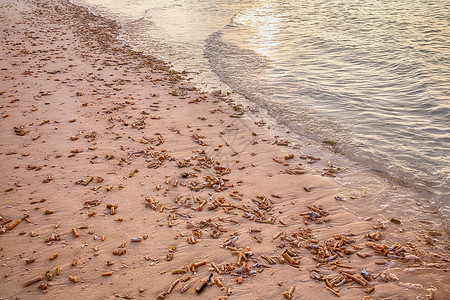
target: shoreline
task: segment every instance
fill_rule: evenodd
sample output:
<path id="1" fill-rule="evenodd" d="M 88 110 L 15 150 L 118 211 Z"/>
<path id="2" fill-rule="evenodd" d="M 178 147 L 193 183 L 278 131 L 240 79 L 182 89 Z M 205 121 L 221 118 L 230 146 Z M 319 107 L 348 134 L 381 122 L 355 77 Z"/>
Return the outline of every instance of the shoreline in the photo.
<path id="1" fill-rule="evenodd" d="M 337 140 L 330 136 L 319 138 L 321 135 L 319 131 L 306 131 L 301 127 L 295 125 L 291 120 L 287 120 L 280 116 L 280 110 L 276 112 L 255 97 L 236 86 L 231 87 L 227 86 L 230 82 L 225 78 L 219 79 L 220 67 L 213 71 L 202 65 L 213 65 L 213 61 L 197 64 L 191 69 L 187 67 L 188 63 L 181 61 L 179 56 L 187 46 L 183 46 L 178 54 L 169 46 L 170 42 L 163 39 L 150 37 L 142 32 L 136 33 L 141 28 L 131 21 L 131 26 L 134 30 L 128 28 L 130 21 L 103 8 L 86 4 L 95 14 L 117 21 L 121 25 L 120 40 L 133 49 L 151 55 L 163 56 L 179 72 L 186 70 L 187 80 L 201 90 L 213 92 L 220 89 L 232 93 L 228 96 L 236 103 L 242 104 L 245 117 L 250 118 L 260 126 L 265 127 L 271 136 L 283 136 L 292 142 L 288 147 L 300 155 L 305 153 L 322 158 L 322 162 L 331 161 L 336 165 L 345 166 L 345 170 L 340 177 L 345 178 L 344 184 L 367 188 L 368 193 L 386 199 L 393 198 L 396 205 L 389 206 L 377 211 L 378 214 L 384 214 L 387 210 L 386 217 L 393 215 L 400 211 L 412 221 L 422 217 L 425 212 L 435 211 L 442 216 L 439 220 L 432 215 L 425 218 L 437 219 L 434 226 L 449 233 L 449 227 L 448 218 L 449 212 L 445 197 L 446 193 L 445 189 L 437 189 L 433 184 L 427 185 L 424 178 L 419 178 L 412 175 L 414 171 L 410 173 L 400 171 L 395 167 L 388 168 L 389 162 L 379 157 L 378 163 L 370 159 L 357 155 L 358 147 L 347 146 L 347 138 L 351 140 L 352 133 Z M 163 55 L 161 49 L 165 49 L 176 57 L 168 57 Z M 333 146 L 322 143 L 328 139 L 338 142 Z M 314 169 L 319 175 L 327 165 L 323 164 L 318 168 Z M 198 59 L 199 52 L 192 56 L 193 61 Z M 403 207 L 414 207 L 406 212 Z M 373 180 L 359 180 L 363 178 L 373 178 Z M 439 184 L 445 186 L 445 178 Z M 154 29 L 150 31 L 159 36 Z M 379 194 L 380 186 L 384 192 Z M 143 28 L 149 28 L 147 23 Z"/>
<path id="2" fill-rule="evenodd" d="M 141 296 L 151 299 L 167 290 L 177 279 L 192 278 L 163 297 L 174 299 L 192 297 L 215 299 L 219 297 L 265 299 L 280 298 L 294 286 L 293 298 L 334 297 L 324 280 L 342 277 L 349 280 L 363 268 L 375 277 L 360 288 L 348 288 L 358 282 L 331 287 L 345 299 L 395 297 L 399 299 L 414 297 L 444 299 L 448 292 L 448 250 L 446 233 L 430 232 L 427 237 L 416 237 L 414 231 L 400 232 L 404 225 L 386 219 L 379 223 L 376 215 L 361 221 L 336 200 L 340 188 L 331 176 L 311 175 L 305 165 L 317 158 L 291 156 L 285 141 L 269 136 L 266 129 L 257 126 L 245 117 L 240 106 L 231 106 L 225 95 L 214 95 L 200 92 L 161 62 L 133 51 L 116 40 L 117 23 L 89 14 L 88 10 L 62 1 L 36 4 L 26 0 L 8 0 L 2 7 L 2 38 L 1 131 L 2 182 L 2 234 L 0 298 L 32 298 L 46 293 L 50 298 L 62 295 L 100 299 Z M 223 283 L 225 287 L 209 286 L 198 296 L 194 291 L 195 286 L 211 273 Z M 376 245 L 393 245 L 397 242 L 401 245 L 391 257 L 376 254 Z M 40 282 L 24 287 L 26 281 L 40 277 Z M 179 289 L 188 282 L 190 289 L 182 294 Z M 337 169 L 330 166 L 328 172 L 336 176 Z M 373 286 L 375 290 L 370 295 L 363 292 Z M 330 253 L 316 253 L 316 247 Z"/>
<path id="3" fill-rule="evenodd" d="M 426 178 L 418 178 L 411 175 L 414 171 L 410 173 L 388 168 L 390 164 L 386 161 L 379 163 L 370 159 L 359 157 L 355 148 L 348 145 L 344 140 L 351 139 L 351 135 L 334 140 L 332 136 L 319 138 L 320 133 L 311 131 L 307 132 L 297 125 L 293 124 L 291 120 L 286 121 L 275 111 L 269 112 L 270 108 L 250 94 L 243 94 L 239 92 L 239 87 L 231 87 L 229 81 L 219 76 L 220 69 L 206 71 L 207 67 L 199 67 L 191 69 L 181 62 L 184 67 L 180 66 L 179 58 L 168 57 L 163 55 L 163 60 L 167 60 L 176 71 L 184 74 L 188 82 L 192 83 L 201 90 L 213 93 L 217 90 L 225 90 L 231 100 L 235 103 L 242 104 L 246 119 L 250 118 L 260 126 L 265 127 L 271 136 L 282 136 L 292 142 L 288 147 L 293 151 L 298 149 L 297 154 L 308 153 L 322 158 L 322 161 L 331 161 L 337 165 L 345 166 L 350 172 L 343 173 L 341 177 L 346 178 L 347 184 L 351 181 L 354 186 L 363 186 L 375 194 L 380 185 L 388 192 L 380 197 L 394 198 L 396 203 L 401 203 L 401 206 L 420 206 L 419 211 L 409 210 L 407 215 L 413 219 L 421 217 L 424 211 L 434 211 L 440 214 L 439 228 L 449 233 L 448 212 L 448 205 L 446 205 L 446 190 L 438 188 L 432 184 L 427 184 Z M 83 5 L 96 15 L 117 22 L 120 26 L 119 40 L 133 49 L 146 55 L 162 55 L 160 50 L 154 48 L 162 48 L 173 54 L 173 50 L 166 41 L 159 45 L 160 40 L 151 38 L 145 43 L 141 43 L 142 33 L 136 33 L 128 28 L 130 21 L 99 6 L 91 6 L 85 1 L 80 1 L 82 8 Z M 377 177 L 374 183 L 366 183 L 358 178 Z M 327 138 L 337 142 L 334 146 L 322 142 Z M 319 175 L 327 165 L 323 164 L 318 168 L 314 169 Z M 399 207 L 391 207 L 390 214 L 394 214 Z M 134 21 L 130 25 L 137 31 L 139 27 L 133 27 Z M 202 65 L 214 63 L 205 61 Z M 445 179 L 439 183 L 445 186 Z M 147 49 L 145 44 L 152 45 Z M 132 42 L 135 38 L 138 42 Z"/>

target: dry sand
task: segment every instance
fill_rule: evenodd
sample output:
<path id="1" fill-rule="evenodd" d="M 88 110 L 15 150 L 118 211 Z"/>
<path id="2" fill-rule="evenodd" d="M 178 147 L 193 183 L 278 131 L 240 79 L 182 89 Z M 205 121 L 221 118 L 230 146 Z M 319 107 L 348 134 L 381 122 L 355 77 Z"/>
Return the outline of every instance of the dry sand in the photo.
<path id="1" fill-rule="evenodd" d="M 63 1 L 3 0 L 0 5 L 1 67 L 0 96 L 1 221 L 0 250 L 0 299 L 116 299 L 158 298 L 177 299 L 329 299 L 338 296 L 348 299 L 449 299 L 448 235 L 432 230 L 425 236 L 398 224 L 372 216 L 362 220 L 343 208 L 338 199 L 339 187 L 334 180 L 337 169 L 325 170 L 322 177 L 306 167 L 317 159 L 307 155 L 290 157 L 285 142 L 252 123 L 225 95 L 213 95 L 200 92 L 161 62 L 134 52 L 116 40 L 117 25 Z M 194 289 L 211 275 L 211 282 L 198 294 Z M 189 288 L 183 293 L 179 292 L 187 283 Z"/>

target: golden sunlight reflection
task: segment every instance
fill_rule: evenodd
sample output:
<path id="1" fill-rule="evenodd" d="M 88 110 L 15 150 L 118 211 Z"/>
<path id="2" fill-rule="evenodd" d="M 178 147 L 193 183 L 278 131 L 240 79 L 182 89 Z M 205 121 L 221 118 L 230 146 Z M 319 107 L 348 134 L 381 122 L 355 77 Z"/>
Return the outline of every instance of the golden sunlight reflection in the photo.
<path id="1" fill-rule="evenodd" d="M 248 38 L 251 49 L 264 56 L 272 56 L 274 51 L 277 49 L 277 36 L 281 23 L 282 19 L 279 15 L 279 4 L 277 1 L 269 0 L 260 0 L 260 6 L 254 8 L 250 11 L 247 11 L 243 14 L 237 15 L 234 21 L 246 27 L 249 31 L 250 36 Z"/>

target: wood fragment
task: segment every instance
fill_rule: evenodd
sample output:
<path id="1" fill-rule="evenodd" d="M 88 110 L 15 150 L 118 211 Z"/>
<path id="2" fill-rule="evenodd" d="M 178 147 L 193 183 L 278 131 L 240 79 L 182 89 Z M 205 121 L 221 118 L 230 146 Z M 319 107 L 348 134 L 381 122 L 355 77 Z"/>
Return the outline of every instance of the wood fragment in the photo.
<path id="1" fill-rule="evenodd" d="M 358 283 L 363 286 L 366 286 L 368 283 L 368 281 L 363 278 L 358 276 L 359 275 L 353 275 L 347 272 L 341 271 L 340 272 L 341 274 L 350 279 Z"/>
<path id="2" fill-rule="evenodd" d="M 166 293 L 166 295 L 170 294 L 178 283 L 180 282 L 180 279 L 181 278 L 177 279 L 171 283 L 171 284 L 168 288 L 165 293 Z"/>
<path id="3" fill-rule="evenodd" d="M 283 296 L 289 300 L 292 300 L 293 298 L 293 294 L 295 290 L 295 286 L 293 286 L 287 291 L 283 292 Z"/>
<path id="4" fill-rule="evenodd" d="M 272 240 L 275 240 L 283 234 L 283 231 L 278 233 L 272 237 Z"/>
<path id="5" fill-rule="evenodd" d="M 265 254 L 261 254 L 261 257 L 266 260 L 269 264 L 276 264 L 275 260 L 266 256 Z"/>
<path id="6" fill-rule="evenodd" d="M 53 280 L 53 276 L 54 278 L 52 271 L 50 270 L 48 271 L 47 271 L 45 275 L 48 281 L 49 281 Z"/>
<path id="7" fill-rule="evenodd" d="M 355 254 L 362 258 L 366 258 L 367 256 L 367 255 L 361 252 L 358 252 Z"/>
<path id="8" fill-rule="evenodd" d="M 11 230 L 15 228 L 20 222 L 20 220 L 17 220 L 15 221 L 11 224 L 6 225 L 7 230 Z"/>
<path id="9" fill-rule="evenodd" d="M 48 282 L 44 282 L 40 284 L 39 288 L 44 291 L 48 290 Z"/>
<path id="10" fill-rule="evenodd" d="M 115 255 L 119 256 L 124 254 L 128 251 L 127 250 L 122 248 L 123 249 L 118 249 L 113 251 L 113 255 Z"/>
<path id="11" fill-rule="evenodd" d="M 77 230 L 78 229 L 72 228 L 72 232 L 75 238 L 78 238 L 80 236 Z"/>
<path id="12" fill-rule="evenodd" d="M 289 253 L 285 251 L 284 253 L 283 251 L 282 257 L 286 259 L 286 262 L 287 260 L 290 264 L 297 265 L 298 265 L 298 262 L 288 254 Z"/>
<path id="13" fill-rule="evenodd" d="M 220 276 L 222 273 L 222 272 L 214 262 L 211 262 L 211 265 Z"/>
<path id="14" fill-rule="evenodd" d="M 196 269 L 200 266 L 206 265 L 207 263 L 207 261 L 202 261 L 200 262 L 199 262 L 192 264 L 192 267 Z"/>
<path id="15" fill-rule="evenodd" d="M 210 281 L 213 275 L 212 273 L 211 273 L 208 279 L 205 279 L 200 281 L 195 289 L 195 292 L 198 294 L 200 294 L 206 287 Z"/>
<path id="16" fill-rule="evenodd" d="M 215 281 L 216 285 L 221 288 L 225 286 L 223 284 L 222 281 L 218 278 L 216 278 Z"/>
<path id="17" fill-rule="evenodd" d="M 26 259 L 26 264 L 30 264 L 34 262 L 35 262 L 35 258 L 31 258 L 27 260 Z"/>
<path id="18" fill-rule="evenodd" d="M 328 287 L 324 287 L 335 295 L 335 296 L 340 297 L 340 292 Z"/>
<path id="19" fill-rule="evenodd" d="M 338 264 L 335 265 L 338 267 L 349 269 L 352 269 L 352 267 L 347 265 L 343 265 L 338 263 Z"/>
<path id="20" fill-rule="evenodd" d="M 185 284 L 180 290 L 181 294 L 182 293 L 186 292 L 189 288 L 191 286 L 189 284 Z"/>
<path id="21" fill-rule="evenodd" d="M 24 283 L 25 288 L 27 286 L 29 286 L 42 280 L 44 278 L 41 276 L 37 277 L 36 277 Z"/>
<path id="22" fill-rule="evenodd" d="M 243 261 L 244 256 L 243 253 L 239 253 L 238 256 L 238 258 L 236 264 L 237 266 L 241 266 Z"/>

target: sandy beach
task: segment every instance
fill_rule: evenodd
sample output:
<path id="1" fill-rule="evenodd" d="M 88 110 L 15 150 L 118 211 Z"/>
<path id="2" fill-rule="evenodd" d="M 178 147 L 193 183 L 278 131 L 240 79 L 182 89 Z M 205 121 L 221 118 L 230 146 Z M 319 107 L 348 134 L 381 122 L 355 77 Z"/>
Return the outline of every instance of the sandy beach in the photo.
<path id="1" fill-rule="evenodd" d="M 174 72 L 163 62 L 135 52 L 117 40 L 118 25 L 62 0 L 51 1 L 5 0 L 0 5 L 1 22 L 0 91 L 0 153 L 2 177 L 0 181 L 0 299 L 334 299 L 446 299 L 449 294 L 449 243 L 447 233 L 427 228 L 410 228 L 395 217 L 388 219 L 373 215 L 362 206 L 351 212 L 343 208 L 342 188 L 334 181 L 340 169 L 308 153 L 292 155 L 288 140 L 275 136 L 249 118 L 241 105 L 232 102 L 226 94 L 210 94 L 199 91 L 181 74 Z M 370 194 L 361 186 L 354 197 L 370 199 Z M 312 165 L 321 166 L 321 172 L 312 171 Z"/>

